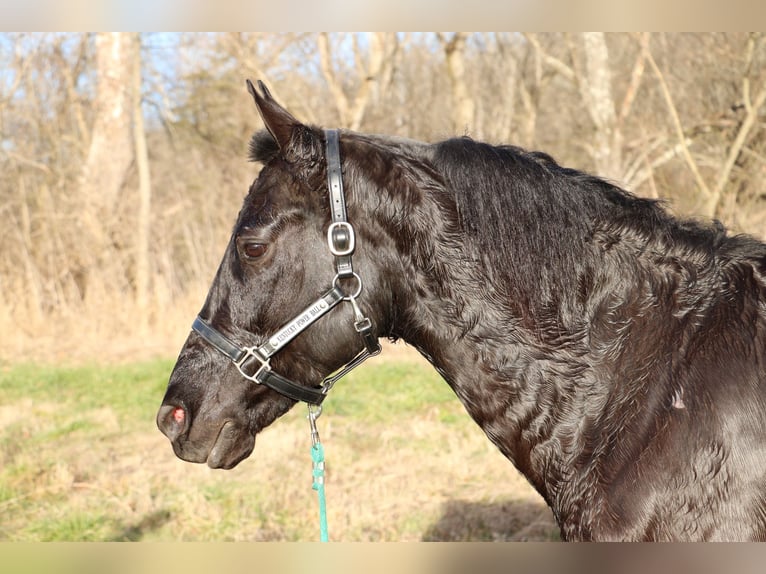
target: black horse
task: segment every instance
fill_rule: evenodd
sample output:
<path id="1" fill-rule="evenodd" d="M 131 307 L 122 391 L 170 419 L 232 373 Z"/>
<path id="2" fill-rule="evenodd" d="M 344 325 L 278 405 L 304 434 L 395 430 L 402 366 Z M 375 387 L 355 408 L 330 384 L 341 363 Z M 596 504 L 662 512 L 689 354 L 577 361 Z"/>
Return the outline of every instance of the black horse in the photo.
<path id="1" fill-rule="evenodd" d="M 252 452 L 256 434 L 301 400 L 318 405 L 330 385 L 320 381 L 341 366 L 376 352 L 377 336 L 403 340 L 418 349 L 442 375 L 488 438 L 512 461 L 551 506 L 566 540 L 763 540 L 766 533 L 766 245 L 748 236 L 728 236 L 720 224 L 678 220 L 655 201 L 639 198 L 602 179 L 559 165 L 548 155 L 458 138 L 434 144 L 348 132 L 326 131 L 302 124 L 276 103 L 261 83 L 260 92 L 247 82 L 267 130 L 252 137 L 250 158 L 265 165 L 248 193 L 209 295 L 179 356 L 157 421 L 181 459 L 230 469 Z"/>

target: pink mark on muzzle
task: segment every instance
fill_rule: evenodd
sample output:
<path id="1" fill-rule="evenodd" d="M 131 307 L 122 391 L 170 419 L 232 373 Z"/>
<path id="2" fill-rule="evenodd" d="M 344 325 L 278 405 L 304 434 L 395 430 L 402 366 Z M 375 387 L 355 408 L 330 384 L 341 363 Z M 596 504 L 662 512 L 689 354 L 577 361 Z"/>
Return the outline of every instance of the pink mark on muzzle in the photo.
<path id="1" fill-rule="evenodd" d="M 178 407 L 177 407 L 172 411 L 172 416 L 175 422 L 179 424 L 183 424 L 185 417 L 185 412 L 182 408 Z"/>

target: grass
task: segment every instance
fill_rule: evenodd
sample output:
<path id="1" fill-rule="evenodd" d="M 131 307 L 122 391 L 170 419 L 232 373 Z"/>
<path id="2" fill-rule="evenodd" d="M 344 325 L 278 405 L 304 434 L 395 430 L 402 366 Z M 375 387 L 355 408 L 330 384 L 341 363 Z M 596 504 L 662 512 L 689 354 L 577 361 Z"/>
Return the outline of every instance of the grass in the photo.
<path id="1" fill-rule="evenodd" d="M 157 406 L 157 396 L 162 396 L 173 363 L 168 360 L 154 361 L 123 365 L 107 365 L 89 364 L 73 367 L 62 367 L 50 365 L 23 364 L 3 367 L 0 371 L 0 399 L 3 404 L 26 399 L 38 402 L 61 401 L 62 405 L 85 410 L 110 408 L 123 424 L 137 421 Z"/>
<path id="2" fill-rule="evenodd" d="M 232 471 L 218 471 L 176 460 L 166 439 L 155 429 L 154 418 L 172 368 L 171 360 L 157 360 L 121 365 L 88 364 L 77 366 L 7 364 L 0 366 L 0 541 L 33 541 L 318 540 L 316 495 L 311 489 L 310 437 L 304 409 L 300 405 L 259 435 L 253 455 Z M 327 489 L 330 538 L 343 541 L 556 539 L 557 534 L 548 509 L 508 462 L 492 447 L 439 376 L 426 363 L 406 357 L 371 361 L 338 383 L 327 401 L 318 425 L 327 456 Z"/>

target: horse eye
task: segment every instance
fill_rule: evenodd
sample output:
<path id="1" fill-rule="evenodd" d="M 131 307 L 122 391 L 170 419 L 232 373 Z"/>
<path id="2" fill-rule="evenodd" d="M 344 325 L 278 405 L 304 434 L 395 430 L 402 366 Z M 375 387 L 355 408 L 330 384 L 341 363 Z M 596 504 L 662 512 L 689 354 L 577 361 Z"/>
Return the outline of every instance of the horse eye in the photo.
<path id="1" fill-rule="evenodd" d="M 257 259 L 263 256 L 267 251 L 269 245 L 261 243 L 253 242 L 248 242 L 243 244 L 241 251 L 243 256 L 248 259 Z"/>

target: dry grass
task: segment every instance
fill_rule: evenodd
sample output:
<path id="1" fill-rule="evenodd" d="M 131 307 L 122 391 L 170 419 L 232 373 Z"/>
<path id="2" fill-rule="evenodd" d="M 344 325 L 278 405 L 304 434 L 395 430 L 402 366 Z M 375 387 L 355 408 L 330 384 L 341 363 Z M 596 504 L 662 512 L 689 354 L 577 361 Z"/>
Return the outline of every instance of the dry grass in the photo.
<path id="1" fill-rule="evenodd" d="M 104 362 L 123 362 L 175 356 L 189 332 L 192 319 L 198 311 L 205 297 L 207 286 L 200 285 L 181 296 L 163 296 L 156 299 L 148 312 L 142 312 L 131 298 L 119 299 L 106 294 L 91 298 L 86 306 L 56 309 L 43 316 L 37 316 L 22 309 L 0 304 L 0 330 L 3 334 L 0 359 L 9 362 L 30 361 L 71 364 L 95 359 Z M 146 317 L 141 322 L 138 317 Z"/>
<path id="2" fill-rule="evenodd" d="M 140 367 L 122 382 L 119 368 L 110 367 L 104 382 L 142 394 L 135 405 L 120 404 L 120 389 L 100 400 L 75 396 L 90 385 L 77 382 L 77 372 L 59 380 L 32 368 L 30 376 L 9 367 L 12 376 L 29 376 L 30 396 L 1 395 L 0 420 L 0 540 L 318 540 L 317 499 L 311 488 L 310 438 L 304 410 L 299 407 L 258 436 L 254 454 L 232 471 L 215 471 L 175 459 L 165 438 L 154 428 L 153 416 L 170 362 Z M 327 494 L 330 537 L 338 541 L 445 540 L 556 540 L 557 530 L 549 510 L 527 483 L 484 437 L 435 374 L 407 351 L 388 348 L 389 359 L 370 364 L 328 401 L 337 403 L 318 421 L 327 457 Z M 435 399 L 423 404 L 405 402 L 401 413 L 380 412 L 374 403 L 343 415 L 350 394 L 366 394 L 376 371 L 395 363 L 429 386 Z M 83 371 L 80 378 L 98 380 L 98 372 Z M 41 401 L 48 392 L 61 394 Z"/>

